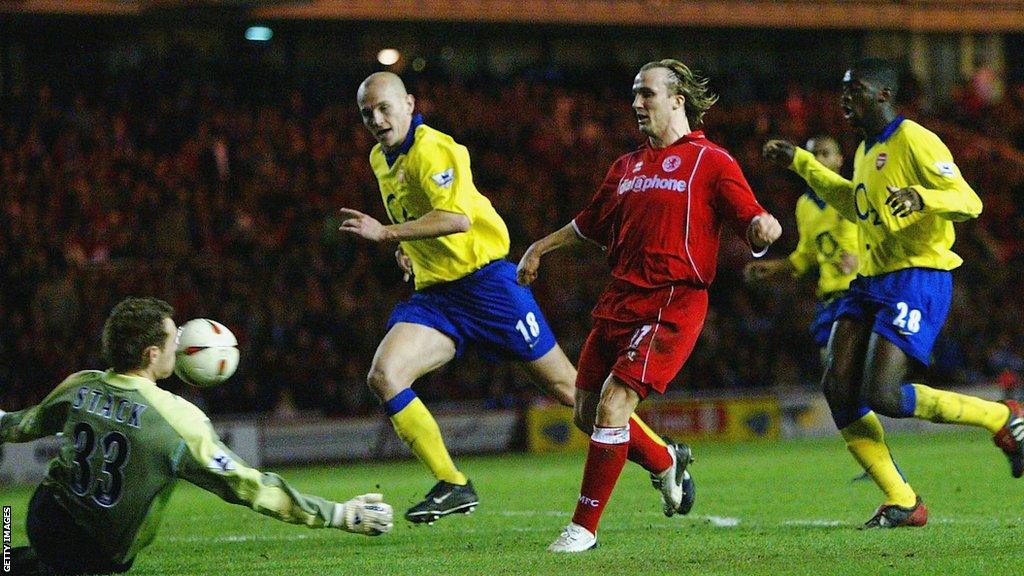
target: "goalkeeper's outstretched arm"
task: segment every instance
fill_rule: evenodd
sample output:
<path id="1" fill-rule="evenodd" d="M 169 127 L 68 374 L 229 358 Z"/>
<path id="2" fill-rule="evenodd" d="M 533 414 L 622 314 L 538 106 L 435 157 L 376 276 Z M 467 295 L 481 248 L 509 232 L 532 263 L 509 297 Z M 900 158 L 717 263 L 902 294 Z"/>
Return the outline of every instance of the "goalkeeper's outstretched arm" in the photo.
<path id="1" fill-rule="evenodd" d="M 351 532 L 369 535 L 379 535 L 390 531 L 393 526 L 393 511 L 390 505 L 384 503 L 382 495 L 375 493 L 361 495 L 341 503 L 302 493 L 294 489 L 280 476 L 270 473 L 263 473 L 249 466 L 234 454 L 220 441 L 207 419 L 201 426 L 196 426 L 183 438 L 177 462 L 177 476 L 205 489 L 232 503 L 245 505 L 260 513 L 289 523 L 305 525 L 312 528 L 338 528 Z"/>
<path id="2" fill-rule="evenodd" d="M 28 442 L 40 438 L 54 435 L 61 431 L 66 421 L 70 406 L 70 399 L 67 392 L 77 384 L 86 372 L 78 372 L 68 377 L 54 388 L 39 404 L 18 411 L 10 412 L 0 411 L 0 445 L 7 442 L 16 443 Z"/>

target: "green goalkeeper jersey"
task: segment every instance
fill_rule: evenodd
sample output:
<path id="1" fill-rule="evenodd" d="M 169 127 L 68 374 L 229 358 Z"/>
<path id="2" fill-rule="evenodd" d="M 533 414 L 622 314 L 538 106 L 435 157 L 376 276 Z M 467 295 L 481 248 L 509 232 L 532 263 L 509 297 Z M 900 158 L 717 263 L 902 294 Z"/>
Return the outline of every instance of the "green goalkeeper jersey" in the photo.
<path id="1" fill-rule="evenodd" d="M 58 456 L 50 463 L 44 483 L 52 488 L 78 525 L 105 544 L 112 560 L 123 564 L 152 541 L 177 478 L 184 479 L 225 499 L 281 520 L 316 528 L 328 526 L 339 504 L 295 491 L 280 477 L 250 468 L 220 441 L 206 415 L 191 403 L 163 389 L 149 379 L 109 372 L 81 371 L 67 378 L 37 406 L 4 415 L 0 421 L 0 442 L 22 442 L 63 432 Z"/>

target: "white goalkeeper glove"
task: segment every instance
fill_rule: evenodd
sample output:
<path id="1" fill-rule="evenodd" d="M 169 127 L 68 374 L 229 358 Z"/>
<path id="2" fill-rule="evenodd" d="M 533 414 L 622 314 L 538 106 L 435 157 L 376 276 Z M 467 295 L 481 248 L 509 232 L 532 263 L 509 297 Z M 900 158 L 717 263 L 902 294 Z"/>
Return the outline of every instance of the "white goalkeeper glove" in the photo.
<path id="1" fill-rule="evenodd" d="M 343 503 L 336 503 L 330 526 L 350 532 L 374 536 L 389 532 L 393 527 L 393 508 L 388 504 L 383 502 L 383 495 L 379 493 L 371 493 L 358 496 Z"/>

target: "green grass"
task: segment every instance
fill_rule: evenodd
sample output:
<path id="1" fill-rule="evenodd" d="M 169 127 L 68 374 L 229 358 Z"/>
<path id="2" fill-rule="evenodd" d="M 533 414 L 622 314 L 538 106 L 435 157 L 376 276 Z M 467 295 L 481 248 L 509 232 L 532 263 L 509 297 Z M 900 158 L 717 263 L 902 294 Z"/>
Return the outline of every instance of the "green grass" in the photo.
<path id="1" fill-rule="evenodd" d="M 471 476 L 483 502 L 473 515 L 444 519 L 431 527 L 413 526 L 400 519 L 393 533 L 375 538 L 287 525 L 225 503 L 185 483 L 176 492 L 155 543 L 138 557 L 133 574 L 301 575 L 348 574 L 412 575 L 467 574 L 596 574 L 601 576 L 663 574 L 988 574 L 1012 572 L 1024 553 L 1024 480 L 1011 480 L 1006 460 L 983 433 L 968 432 L 939 435 L 893 435 L 891 444 L 897 459 L 929 506 L 930 520 L 926 528 L 860 532 L 856 529 L 881 501 L 873 483 L 849 481 L 860 471 L 838 439 L 696 445 L 693 471 L 698 489 L 697 504 L 689 517 L 663 518 L 659 498 L 641 469 L 628 464 L 604 516 L 597 549 L 580 555 L 551 555 L 543 550 L 569 520 L 578 490 L 583 455 L 509 455 L 458 459 L 462 468 Z M 278 470 L 300 490 L 340 499 L 381 487 L 399 515 L 433 484 L 423 468 L 413 461 Z M 24 513 L 31 489 L 0 489 L 0 503 L 14 505 L 14 545 L 24 544 Z"/>

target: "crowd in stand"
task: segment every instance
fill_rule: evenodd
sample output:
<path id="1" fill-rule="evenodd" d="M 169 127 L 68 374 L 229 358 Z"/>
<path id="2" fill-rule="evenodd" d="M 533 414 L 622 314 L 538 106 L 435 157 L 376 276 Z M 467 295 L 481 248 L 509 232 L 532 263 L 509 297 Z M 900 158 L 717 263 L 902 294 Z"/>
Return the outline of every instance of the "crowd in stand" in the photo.
<path id="1" fill-rule="evenodd" d="M 281 417 L 308 410 L 331 415 L 364 414 L 377 409 L 364 377 L 392 306 L 411 292 L 393 261 L 393 247 L 360 243 L 337 233 L 339 207 L 352 207 L 386 219 L 367 157 L 373 143 L 354 107 L 355 78 L 339 82 L 344 97 L 326 100 L 301 89 L 283 88 L 261 99 L 246 99 L 231 82 L 170 76 L 155 84 L 119 79 L 100 89 L 59 89 L 44 82 L 8 87 L 0 117 L 0 406 L 10 411 L 35 402 L 74 369 L 103 368 L 99 342 L 101 324 L 112 305 L 127 295 L 155 295 L 173 304 L 179 324 L 193 317 L 211 317 L 228 325 L 240 339 L 242 366 L 231 382 L 195 397 L 214 413 L 271 412 Z M 613 159 L 640 143 L 626 88 L 575 88 L 533 81 L 473 82 L 434 78 L 409 83 L 427 123 L 450 133 L 470 150 L 476 183 L 510 225 L 513 261 L 531 241 L 567 223 L 589 198 Z M 996 381 L 1009 388 L 1024 369 L 1024 319 L 1018 290 L 1024 281 L 1024 86 L 1016 86 L 996 101 L 977 101 L 968 90 L 947 111 L 925 113 L 911 105 L 908 114 L 940 132 L 986 205 L 980 220 L 958 226 L 957 251 L 967 262 L 956 274 L 956 299 L 929 376 L 940 386 Z M 752 288 L 744 285 L 739 271 L 750 256 L 744 243 L 727 232 L 705 331 L 675 390 L 817 386 L 819 357 L 807 331 L 814 307 L 813 281 L 784 282 Z M 781 101 L 719 104 L 706 117 L 708 135 L 734 153 L 763 205 L 781 219 L 786 233 L 768 256 L 784 257 L 796 242 L 792 210 L 803 185 L 795 177 L 772 170 L 760 157 L 760 147 L 768 137 L 784 136 L 799 142 L 819 132 L 839 135 L 849 160 L 857 142 L 840 116 L 837 93 L 795 88 Z M 534 289 L 564 349 L 575 359 L 589 326 L 589 311 L 608 276 L 601 253 L 593 248 L 552 255 Z M 489 365 L 470 354 L 416 385 L 421 397 L 476 398 L 491 406 L 514 406 L 533 393 L 524 374 L 514 367 Z"/>

